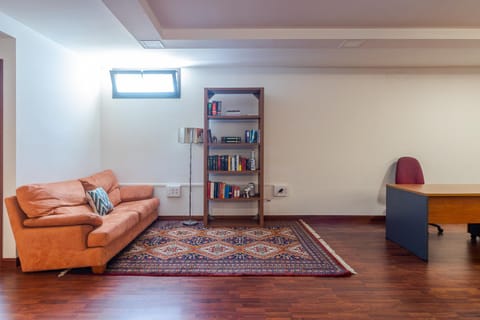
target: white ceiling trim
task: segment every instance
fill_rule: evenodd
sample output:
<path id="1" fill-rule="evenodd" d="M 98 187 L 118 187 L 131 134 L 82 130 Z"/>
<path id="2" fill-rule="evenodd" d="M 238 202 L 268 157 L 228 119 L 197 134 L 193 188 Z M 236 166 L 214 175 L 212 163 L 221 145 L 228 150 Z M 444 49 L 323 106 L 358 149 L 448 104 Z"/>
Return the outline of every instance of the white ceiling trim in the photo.
<path id="1" fill-rule="evenodd" d="M 159 26 L 157 19 L 153 15 L 148 5 L 143 1 L 119 0 L 102 0 L 103 2 L 108 8 L 122 24 L 131 35 L 138 41 L 147 40 L 151 41 L 156 40 L 162 40 L 161 34 L 158 28 Z"/>
<path id="2" fill-rule="evenodd" d="M 308 29 L 260 28 L 226 29 L 199 29 L 162 29 L 163 39 L 176 40 L 219 40 L 223 39 L 236 40 L 249 40 L 260 39 L 285 40 L 289 39 L 302 40 L 309 40 L 359 39 L 398 40 L 430 39 L 435 40 L 445 39 L 452 40 L 480 40 L 480 28 L 460 28 L 456 29 L 434 28 L 345 28 L 321 28 L 323 29 L 313 28 Z"/>

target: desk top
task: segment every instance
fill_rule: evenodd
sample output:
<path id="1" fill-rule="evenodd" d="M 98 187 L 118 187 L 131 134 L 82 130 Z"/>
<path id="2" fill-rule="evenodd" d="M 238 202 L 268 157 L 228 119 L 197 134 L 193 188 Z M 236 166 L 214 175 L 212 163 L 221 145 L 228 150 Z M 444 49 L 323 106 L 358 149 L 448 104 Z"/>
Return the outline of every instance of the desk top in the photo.
<path id="1" fill-rule="evenodd" d="M 480 196 L 480 184 L 387 184 L 387 187 L 389 187 L 406 191 L 426 196 L 432 196 L 430 197 L 441 196 Z"/>

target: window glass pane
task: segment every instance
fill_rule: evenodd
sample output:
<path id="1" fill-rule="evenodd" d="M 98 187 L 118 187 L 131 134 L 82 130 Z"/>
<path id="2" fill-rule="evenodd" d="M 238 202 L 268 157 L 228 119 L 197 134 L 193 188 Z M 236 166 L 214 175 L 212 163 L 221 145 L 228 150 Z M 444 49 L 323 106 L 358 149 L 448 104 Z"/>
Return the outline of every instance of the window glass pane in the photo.
<path id="1" fill-rule="evenodd" d="M 138 70 L 112 70 L 110 71 L 112 83 L 112 98 L 180 98 L 179 74 L 179 70 L 150 70 L 146 71 Z"/>
<path id="2" fill-rule="evenodd" d="M 175 91 L 173 82 L 173 78 L 171 74 L 116 74 L 116 87 L 118 92 L 128 93 L 143 92 L 158 92 L 171 93 Z"/>

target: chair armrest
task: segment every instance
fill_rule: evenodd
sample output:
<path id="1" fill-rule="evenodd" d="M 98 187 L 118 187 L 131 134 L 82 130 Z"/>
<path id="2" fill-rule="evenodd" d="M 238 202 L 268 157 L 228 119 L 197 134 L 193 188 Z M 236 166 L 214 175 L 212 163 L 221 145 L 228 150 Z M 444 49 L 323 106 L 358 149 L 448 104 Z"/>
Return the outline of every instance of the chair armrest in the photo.
<path id="1" fill-rule="evenodd" d="M 154 190 L 153 186 L 149 185 L 139 185 L 137 186 L 120 186 L 120 194 L 122 202 L 134 201 L 139 200 L 149 199 L 153 197 Z"/>
<path id="2" fill-rule="evenodd" d="M 94 227 L 98 227 L 102 225 L 103 221 L 99 215 L 95 213 L 87 213 L 84 212 L 80 213 L 75 213 L 63 214 L 51 215 L 34 218 L 28 218 L 23 221 L 23 225 L 26 227 L 51 227 L 66 226 L 85 225 L 89 225 Z"/>

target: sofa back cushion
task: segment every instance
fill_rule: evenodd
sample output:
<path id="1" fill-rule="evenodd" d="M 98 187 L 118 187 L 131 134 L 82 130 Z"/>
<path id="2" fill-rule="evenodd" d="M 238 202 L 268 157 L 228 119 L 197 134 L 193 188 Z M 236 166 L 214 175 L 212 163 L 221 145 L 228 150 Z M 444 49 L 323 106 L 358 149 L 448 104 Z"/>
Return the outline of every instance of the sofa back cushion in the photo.
<path id="1" fill-rule="evenodd" d="M 87 191 L 93 190 L 99 187 L 103 188 L 107 193 L 111 203 L 115 206 L 121 202 L 120 191 L 118 181 L 115 175 L 112 170 L 106 170 L 87 177 L 79 179 L 83 186 L 86 192 Z"/>
<path id="2" fill-rule="evenodd" d="M 51 227 L 60 226 L 83 225 L 90 225 L 94 227 L 102 226 L 103 220 L 98 214 L 93 212 L 89 205 L 79 205 L 81 206 L 67 207 L 62 207 L 62 214 L 57 214 L 33 218 L 28 218 L 23 221 L 23 225 L 26 227 Z"/>
<path id="3" fill-rule="evenodd" d="M 77 180 L 40 184 L 35 184 L 25 185 L 17 188 L 16 193 L 19 205 L 25 214 L 30 218 L 62 213 L 63 208 L 82 205 L 87 203 L 87 201 L 84 190 L 81 183 Z"/>

